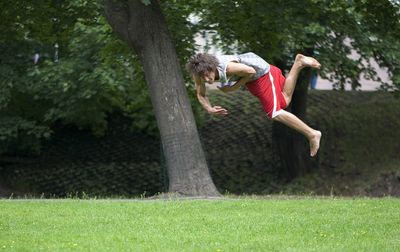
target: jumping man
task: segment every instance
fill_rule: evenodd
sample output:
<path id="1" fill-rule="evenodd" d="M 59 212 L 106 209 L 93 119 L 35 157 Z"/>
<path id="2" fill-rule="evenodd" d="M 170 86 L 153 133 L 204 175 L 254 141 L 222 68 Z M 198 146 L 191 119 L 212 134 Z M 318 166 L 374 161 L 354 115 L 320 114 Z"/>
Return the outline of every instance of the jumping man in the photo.
<path id="1" fill-rule="evenodd" d="M 211 114 L 216 115 L 227 115 L 228 111 L 222 107 L 218 106 L 212 106 L 206 95 L 206 90 L 205 83 L 211 84 L 215 81 L 219 82 L 218 87 L 220 91 L 227 92 L 234 91 L 245 85 L 250 92 L 259 99 L 264 110 L 271 119 L 284 124 L 303 134 L 308 139 L 310 146 L 310 155 L 315 157 L 319 148 L 321 136 L 321 132 L 310 127 L 293 114 L 283 110 L 290 104 L 299 73 L 303 68 L 308 67 L 319 69 L 321 65 L 316 59 L 299 54 L 296 56 L 295 61 L 286 79 L 279 68 L 269 64 L 263 59 L 252 52 L 238 55 L 229 55 L 215 56 L 203 53 L 197 54 L 191 58 L 187 64 L 187 69 L 191 74 L 196 85 L 197 97 L 202 106 Z"/>

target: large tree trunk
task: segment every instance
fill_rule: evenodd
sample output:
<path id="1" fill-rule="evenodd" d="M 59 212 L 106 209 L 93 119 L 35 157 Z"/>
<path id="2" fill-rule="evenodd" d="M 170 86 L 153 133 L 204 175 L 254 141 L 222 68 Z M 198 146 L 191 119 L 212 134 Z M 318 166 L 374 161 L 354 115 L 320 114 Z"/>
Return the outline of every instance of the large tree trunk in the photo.
<path id="1" fill-rule="evenodd" d="M 173 45 L 164 19 L 158 1 L 152 0 L 150 4 L 145 4 L 140 0 L 105 0 L 105 7 L 106 15 L 112 27 L 137 53 L 144 69 L 146 79 L 160 132 L 168 172 L 169 184 L 169 192 L 178 193 L 185 196 L 220 196 L 211 178 L 199 138 L 197 129 L 181 71 L 179 65 L 177 54 Z"/>
<path id="2" fill-rule="evenodd" d="M 313 162 L 309 156 L 309 144 L 304 136 L 282 124 L 278 123 L 274 123 L 273 130 L 274 141 L 281 161 L 282 166 L 279 173 L 282 180 L 283 179 L 289 181 L 310 171 L 313 166 Z M 303 69 L 299 76 L 295 91 L 293 95 L 289 110 L 303 121 L 305 120 L 306 116 L 308 85 L 311 77 L 311 73 L 310 69 Z"/>

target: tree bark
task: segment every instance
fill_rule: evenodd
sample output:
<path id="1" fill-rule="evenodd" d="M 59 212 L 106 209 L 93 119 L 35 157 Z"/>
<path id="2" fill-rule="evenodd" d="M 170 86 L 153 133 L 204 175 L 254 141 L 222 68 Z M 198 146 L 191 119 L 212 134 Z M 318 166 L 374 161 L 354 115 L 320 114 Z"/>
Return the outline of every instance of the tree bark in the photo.
<path id="1" fill-rule="evenodd" d="M 193 114 L 179 65 L 178 58 L 167 28 L 166 23 L 158 2 L 153 0 L 149 4 L 145 4 L 140 0 L 105 0 L 106 17 L 113 28 L 134 50 L 138 55 L 144 69 L 146 81 L 148 86 L 160 134 L 168 172 L 169 184 L 169 192 L 177 193 L 186 196 L 220 196 L 211 178 L 199 137 Z"/>

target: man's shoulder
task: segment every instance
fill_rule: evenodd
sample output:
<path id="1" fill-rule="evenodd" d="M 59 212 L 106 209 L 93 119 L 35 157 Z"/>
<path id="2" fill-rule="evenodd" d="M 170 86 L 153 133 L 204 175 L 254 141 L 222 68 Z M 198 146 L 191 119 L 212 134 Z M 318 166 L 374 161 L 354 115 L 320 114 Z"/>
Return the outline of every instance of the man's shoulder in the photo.
<path id="1" fill-rule="evenodd" d="M 260 56 L 252 52 L 249 52 L 245 53 L 238 55 L 239 57 L 246 58 L 261 58 Z"/>

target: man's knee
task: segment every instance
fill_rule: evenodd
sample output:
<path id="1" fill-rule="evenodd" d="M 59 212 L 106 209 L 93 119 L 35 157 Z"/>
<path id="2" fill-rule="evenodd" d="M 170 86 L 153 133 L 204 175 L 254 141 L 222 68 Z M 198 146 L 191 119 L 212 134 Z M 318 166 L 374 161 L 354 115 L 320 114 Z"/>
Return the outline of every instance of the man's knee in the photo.
<path id="1" fill-rule="evenodd" d="M 287 121 L 288 117 L 291 113 L 286 111 L 287 110 L 282 109 L 278 111 L 277 111 L 276 115 L 271 118 L 272 120 L 283 123 L 285 121 Z"/>
<path id="2" fill-rule="evenodd" d="M 271 118 L 273 121 L 281 122 L 282 120 L 282 116 L 279 112 L 279 114 Z"/>

